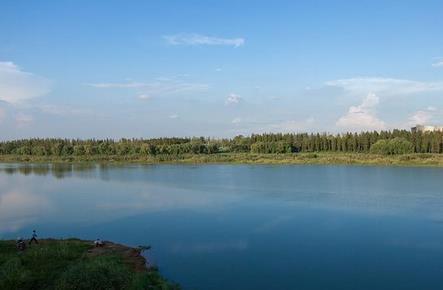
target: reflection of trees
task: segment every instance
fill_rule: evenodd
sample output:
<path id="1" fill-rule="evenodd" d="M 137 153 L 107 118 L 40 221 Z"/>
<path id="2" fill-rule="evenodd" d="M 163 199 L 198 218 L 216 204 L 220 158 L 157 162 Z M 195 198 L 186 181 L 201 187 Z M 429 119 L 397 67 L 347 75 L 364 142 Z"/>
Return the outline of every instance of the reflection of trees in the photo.
<path id="1" fill-rule="evenodd" d="M 18 170 L 15 168 L 11 168 L 7 167 L 9 168 L 5 168 L 3 169 L 2 167 L 2 172 L 5 172 L 7 174 L 13 174 Z"/>
<path id="2" fill-rule="evenodd" d="M 73 176 L 75 172 L 88 172 L 96 169 L 96 164 L 76 164 L 56 163 L 53 164 L 11 164 L 0 166 L 0 172 L 2 172 L 11 175 L 15 174 L 30 175 L 32 174 L 40 176 L 45 176 L 51 174 L 57 178 L 62 178 L 66 177 Z"/>
<path id="3" fill-rule="evenodd" d="M 21 174 L 26 175 L 28 175 L 32 173 L 32 168 L 27 166 L 23 166 L 23 167 L 18 168 L 18 170 Z"/>
<path id="4" fill-rule="evenodd" d="M 100 164 L 99 167 L 100 170 L 99 171 L 100 178 L 103 180 L 110 180 L 109 171 L 109 165 L 104 164 Z"/>
<path id="5" fill-rule="evenodd" d="M 56 163 L 52 165 L 52 175 L 57 178 L 60 179 L 68 176 L 72 176 L 73 166 L 72 164 L 71 164 Z"/>
<path id="6" fill-rule="evenodd" d="M 42 164 L 44 165 L 40 165 L 33 167 L 32 172 L 32 173 L 36 175 L 40 175 L 44 176 L 49 174 L 50 170 L 50 165 L 46 164 Z"/>

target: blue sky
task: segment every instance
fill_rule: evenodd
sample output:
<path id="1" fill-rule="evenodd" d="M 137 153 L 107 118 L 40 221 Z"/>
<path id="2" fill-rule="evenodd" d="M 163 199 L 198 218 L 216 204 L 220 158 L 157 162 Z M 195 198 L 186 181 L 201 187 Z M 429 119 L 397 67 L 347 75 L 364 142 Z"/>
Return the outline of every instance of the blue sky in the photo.
<path id="1" fill-rule="evenodd" d="M 0 2 L 0 138 L 46 137 L 101 138 L 176 136 L 232 137 L 238 134 L 269 132 L 337 132 L 400 128 L 408 128 L 416 123 L 443 124 L 443 1 L 126 1 L 5 1 Z"/>

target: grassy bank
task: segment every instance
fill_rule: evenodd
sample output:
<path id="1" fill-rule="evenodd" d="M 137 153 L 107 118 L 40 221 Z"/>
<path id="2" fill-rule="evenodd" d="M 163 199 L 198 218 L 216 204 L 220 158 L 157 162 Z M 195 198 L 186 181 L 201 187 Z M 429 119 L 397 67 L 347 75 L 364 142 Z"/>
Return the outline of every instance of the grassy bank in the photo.
<path id="1" fill-rule="evenodd" d="M 359 165 L 414 166 L 443 166 L 443 154 L 419 153 L 396 155 L 381 155 L 365 153 L 304 153 L 270 154 L 236 153 L 200 154 L 164 155 L 116 155 L 64 156 L 44 156 L 22 155 L 0 155 L 0 162 L 25 162 L 32 163 L 45 162 L 68 163 L 78 162 L 111 163 L 138 163 L 142 164 L 179 163 L 195 164 L 212 163 L 255 164 L 338 164 Z"/>
<path id="2" fill-rule="evenodd" d="M 164 280 L 155 269 L 148 269 L 145 263 L 145 259 L 134 249 L 108 242 L 103 248 L 94 248 L 91 242 L 71 239 L 69 240 L 41 240 L 38 245 L 34 244 L 21 253 L 16 250 L 15 241 L 0 241 L 0 289 L 98 289 L 156 289 L 160 290 L 173 289 L 178 289 L 178 287 Z"/>

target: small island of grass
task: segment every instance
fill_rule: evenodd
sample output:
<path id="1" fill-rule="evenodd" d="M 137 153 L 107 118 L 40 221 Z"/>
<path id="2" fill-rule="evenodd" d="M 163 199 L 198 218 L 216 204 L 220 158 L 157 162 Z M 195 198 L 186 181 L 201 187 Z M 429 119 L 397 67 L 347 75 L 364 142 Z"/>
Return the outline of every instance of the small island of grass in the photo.
<path id="1" fill-rule="evenodd" d="M 103 247 L 94 247 L 92 242 L 75 239 L 58 240 L 52 239 L 45 239 L 36 244 L 29 246 L 23 251 L 17 251 L 15 241 L 0 240 L 0 289 L 78 289 L 157 289 L 161 290 L 180 289 L 177 285 L 169 282 L 163 278 L 155 267 L 148 267 L 145 258 L 140 254 L 140 250 L 109 242 L 105 243 Z"/>

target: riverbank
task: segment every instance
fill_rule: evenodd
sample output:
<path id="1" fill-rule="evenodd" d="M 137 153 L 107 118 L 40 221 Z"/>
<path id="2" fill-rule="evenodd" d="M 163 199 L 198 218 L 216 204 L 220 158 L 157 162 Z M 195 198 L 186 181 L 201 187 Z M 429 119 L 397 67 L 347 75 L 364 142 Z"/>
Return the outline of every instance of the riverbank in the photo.
<path id="1" fill-rule="evenodd" d="M 443 167 L 443 154 L 419 153 L 396 155 L 381 155 L 365 153 L 346 153 L 322 152 L 320 153 L 299 153 L 277 154 L 230 153 L 204 154 L 162 155 L 108 155 L 54 156 L 16 155 L 0 155 L 0 162 L 47 163 L 126 163 L 153 164 L 162 164 L 160 163 L 179 164 L 181 163 L 188 164 L 222 163 L 235 164 L 330 164 L 353 165 L 372 165 L 395 166 L 430 166 Z"/>
<path id="2" fill-rule="evenodd" d="M 180 289 L 177 285 L 172 284 L 161 277 L 157 269 L 148 266 L 145 259 L 137 249 L 106 241 L 103 247 L 95 248 L 92 242 L 75 239 L 59 240 L 51 239 L 39 240 L 39 245 L 28 246 L 24 252 L 18 252 L 15 245 L 15 241 L 0 240 L 0 289 L 56 289 L 60 290 L 69 289 L 155 289 Z"/>

